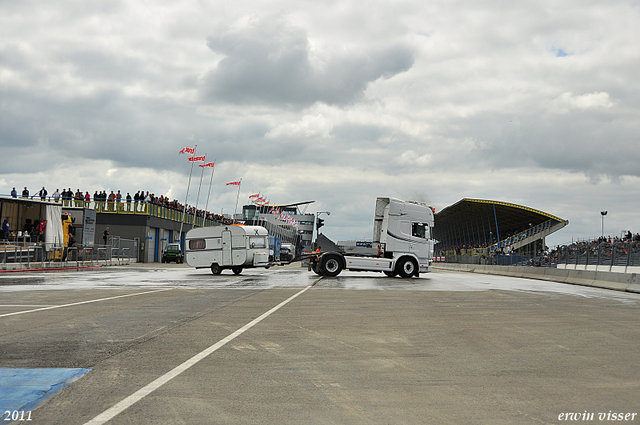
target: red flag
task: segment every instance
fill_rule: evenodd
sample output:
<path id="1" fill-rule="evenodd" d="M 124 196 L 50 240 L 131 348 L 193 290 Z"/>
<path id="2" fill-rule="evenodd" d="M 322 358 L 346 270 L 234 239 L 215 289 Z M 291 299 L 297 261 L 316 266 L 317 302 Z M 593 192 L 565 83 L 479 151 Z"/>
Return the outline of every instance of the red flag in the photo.
<path id="1" fill-rule="evenodd" d="M 205 156 L 200 156 L 198 157 L 190 157 L 188 160 L 191 162 L 197 162 L 201 161 L 204 162 L 205 160 Z"/>
<path id="2" fill-rule="evenodd" d="M 212 161 L 211 163 L 203 164 L 199 164 L 199 167 L 209 167 L 213 168 L 214 167 L 214 163 Z"/>
<path id="3" fill-rule="evenodd" d="M 258 194 L 253 194 L 255 195 L 250 195 L 249 198 L 259 198 L 260 195 Z"/>
<path id="4" fill-rule="evenodd" d="M 186 147 L 179 151 L 179 154 L 183 154 L 187 153 L 190 154 L 194 154 L 195 152 L 195 148 Z"/>
<path id="5" fill-rule="evenodd" d="M 227 186 L 230 185 L 236 185 L 240 186 L 241 182 L 240 181 L 236 181 L 234 182 L 230 182 L 226 184 Z"/>

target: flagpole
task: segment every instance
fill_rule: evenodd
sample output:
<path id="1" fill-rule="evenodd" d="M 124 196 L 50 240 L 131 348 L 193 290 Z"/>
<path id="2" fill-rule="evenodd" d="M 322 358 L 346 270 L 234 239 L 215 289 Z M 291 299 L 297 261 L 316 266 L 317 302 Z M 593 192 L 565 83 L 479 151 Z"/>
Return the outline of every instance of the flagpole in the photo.
<path id="1" fill-rule="evenodd" d="M 212 185 L 212 181 L 214 173 L 215 168 L 215 164 L 217 160 L 218 159 L 214 159 L 214 164 L 212 168 L 212 172 L 209 187 L 208 194 L 205 209 L 205 215 L 207 210 L 210 196 L 211 187 Z"/>
<path id="2" fill-rule="evenodd" d="M 182 237 L 182 233 L 183 227 L 187 213 L 186 208 L 187 210 L 187 205 L 189 190 L 194 162 L 196 161 L 192 161 L 190 174 L 189 176 L 188 185 L 186 193 L 185 202 L 183 208 L 184 208 L 182 216 L 182 220 L 179 233 L 179 240 L 181 245 L 183 244 Z M 194 144 L 194 152 L 192 156 L 193 157 L 195 157 L 197 147 L 197 143 L 195 146 Z"/>
<path id="3" fill-rule="evenodd" d="M 235 216 L 237 213 L 237 208 L 239 199 L 239 195 L 241 186 L 242 178 L 241 178 L 238 185 L 238 190 L 236 204 L 234 212 L 234 219 L 235 221 Z"/>
<path id="4" fill-rule="evenodd" d="M 196 200 L 196 204 L 194 212 L 194 228 L 196 224 L 197 214 L 197 208 L 199 201 L 199 197 L 202 181 L 204 170 L 204 168 L 206 167 L 202 166 L 201 177 Z M 206 153 L 205 156 L 205 161 L 203 161 L 206 165 Z"/>

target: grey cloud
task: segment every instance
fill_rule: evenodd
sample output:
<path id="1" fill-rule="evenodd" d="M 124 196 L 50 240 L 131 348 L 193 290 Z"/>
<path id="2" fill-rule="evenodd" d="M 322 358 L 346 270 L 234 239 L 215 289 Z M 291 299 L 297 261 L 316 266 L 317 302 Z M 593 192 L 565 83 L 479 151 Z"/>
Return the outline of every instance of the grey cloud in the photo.
<path id="1" fill-rule="evenodd" d="M 216 68 L 208 72 L 201 81 L 201 89 L 205 100 L 209 102 L 288 104 L 307 106 L 319 102 L 334 105 L 346 105 L 360 98 L 369 83 L 380 78 L 388 78 L 412 68 L 414 60 L 412 51 L 405 46 L 397 45 L 355 52 L 331 53 L 328 58 L 313 58 L 307 36 L 302 29 L 289 27 L 278 21 L 265 20 L 255 23 L 250 30 L 221 32 L 208 38 L 208 46 L 213 51 L 225 55 Z"/>
<path id="2" fill-rule="evenodd" d="M 601 175 L 616 179 L 622 176 L 640 176 L 640 170 L 637 166 L 640 161 L 640 154 L 637 149 L 637 135 L 640 131 L 640 125 L 634 121 L 617 119 L 619 112 L 578 111 L 561 115 L 524 115 L 516 117 L 499 114 L 482 114 L 450 125 L 447 134 L 457 141 L 466 136 L 471 138 L 476 142 L 474 148 L 468 152 L 460 151 L 461 163 L 472 159 L 474 164 L 481 164 L 495 169 L 534 166 L 549 170 L 565 170 L 582 173 L 590 177 Z"/>

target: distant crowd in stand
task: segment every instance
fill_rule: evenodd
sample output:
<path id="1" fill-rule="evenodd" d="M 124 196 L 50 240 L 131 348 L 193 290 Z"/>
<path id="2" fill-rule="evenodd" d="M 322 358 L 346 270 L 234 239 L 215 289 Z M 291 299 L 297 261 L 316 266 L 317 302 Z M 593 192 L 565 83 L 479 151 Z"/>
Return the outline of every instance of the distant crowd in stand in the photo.
<path id="1" fill-rule="evenodd" d="M 49 198 L 55 202 L 70 202 L 75 201 L 79 207 L 81 203 L 94 201 L 95 202 L 106 202 L 110 205 L 127 205 L 128 211 L 137 211 L 138 205 L 142 206 L 145 203 L 156 205 L 193 215 L 194 214 L 199 217 L 217 221 L 227 224 L 232 224 L 234 221 L 226 217 L 203 210 L 190 205 L 185 206 L 176 199 L 170 201 L 168 197 L 161 195 L 158 197 L 148 191 L 140 190 L 135 193 L 133 198 L 128 191 L 124 197 L 119 189 L 115 194 L 112 190 L 109 194 L 104 190 L 100 191 L 96 190 L 92 197 L 88 191 L 83 193 L 79 188 L 74 192 L 69 188 L 60 192 L 58 188 Z M 43 201 L 47 199 L 48 193 L 44 186 L 35 194 L 30 196 L 30 193 L 26 186 L 22 191 L 21 197 L 26 198 L 39 198 Z M 10 194 L 14 198 L 18 198 L 18 192 L 14 186 Z M 108 210 L 116 210 L 113 208 L 108 208 Z"/>
<path id="2" fill-rule="evenodd" d="M 591 247 L 591 249 L 597 251 L 597 245 L 604 243 L 616 245 L 622 243 L 640 242 L 640 233 L 633 234 L 629 229 L 624 236 L 620 237 L 605 236 L 590 240 L 577 242 L 567 245 L 559 246 L 552 250 L 541 250 L 536 253 L 537 257 L 557 259 L 560 252 L 569 249 L 578 249 L 581 247 Z M 462 250 L 475 249 L 484 249 L 492 245 L 489 240 L 486 242 L 478 240 L 474 240 L 471 244 L 462 244 L 443 248 L 439 251 L 455 250 L 457 255 L 461 254 Z M 490 258 L 503 255 L 513 255 L 514 251 L 510 245 L 503 247 L 498 247 L 489 253 Z M 507 232 L 507 236 L 503 240 L 520 233 L 521 232 Z M 493 239 L 493 243 L 499 242 Z"/>

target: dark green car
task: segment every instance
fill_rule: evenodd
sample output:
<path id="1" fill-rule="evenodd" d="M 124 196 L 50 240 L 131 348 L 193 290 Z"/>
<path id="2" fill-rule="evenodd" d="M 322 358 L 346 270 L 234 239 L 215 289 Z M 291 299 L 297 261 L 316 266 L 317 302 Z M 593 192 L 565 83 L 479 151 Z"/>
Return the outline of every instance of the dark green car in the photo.
<path id="1" fill-rule="evenodd" d="M 183 263 L 184 259 L 184 255 L 179 244 L 175 243 L 176 244 L 168 244 L 164 249 L 162 255 L 162 260 L 161 258 L 162 263 L 168 263 L 174 261 L 177 263 Z"/>

